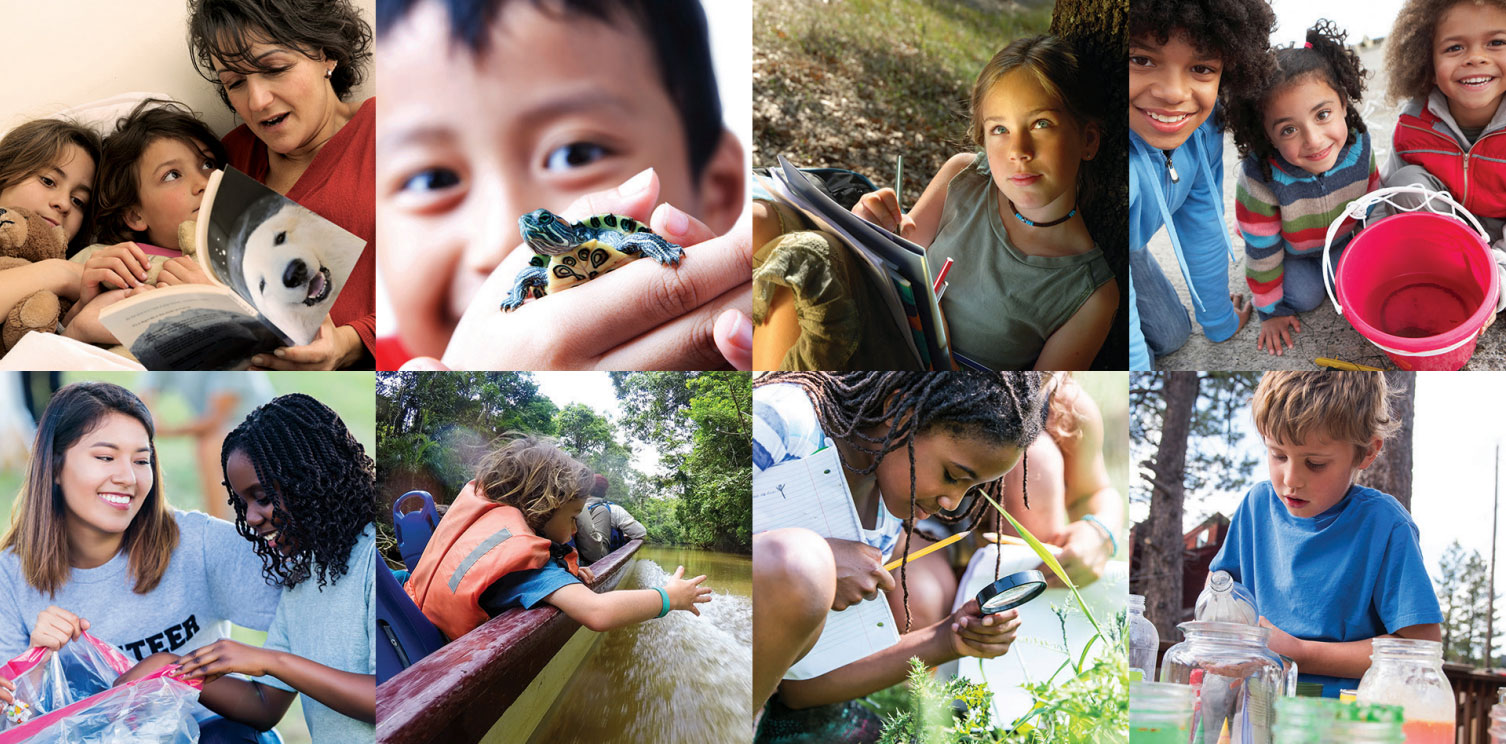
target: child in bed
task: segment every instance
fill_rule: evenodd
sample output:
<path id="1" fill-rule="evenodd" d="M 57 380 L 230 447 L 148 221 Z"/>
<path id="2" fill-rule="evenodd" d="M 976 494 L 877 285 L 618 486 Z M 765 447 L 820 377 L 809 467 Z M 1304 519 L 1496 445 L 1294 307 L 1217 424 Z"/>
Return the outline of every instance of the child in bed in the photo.
<path id="1" fill-rule="evenodd" d="M 1082 369 L 1088 366 L 1106 338 L 1119 303 L 1119 289 L 1104 255 L 1088 232 L 1078 206 L 1085 170 L 1100 145 L 1094 94 L 1087 89 L 1069 45 L 1053 36 L 1035 36 L 1016 40 L 995 55 L 978 76 L 971 93 L 969 137 L 980 150 L 950 157 L 909 212 L 903 212 L 893 189 L 886 188 L 864 195 L 851 211 L 928 249 L 926 258 L 934 271 L 955 260 L 942 303 L 953 354 L 961 364 L 992 369 Z M 759 368 L 851 368 L 846 355 L 834 359 L 828 351 L 795 345 L 801 331 L 796 325 L 839 269 L 833 261 L 811 262 L 812 252 L 780 246 L 760 256 L 758 274 L 760 286 Z M 827 332 L 833 342 L 855 344 L 862 332 Z M 773 205 L 759 203 L 754 216 L 769 218 Z M 754 232 L 767 238 L 765 227 Z"/>
<path id="2" fill-rule="evenodd" d="M 1276 49 L 1274 73 L 1264 88 L 1237 91 L 1229 108 L 1229 126 L 1242 157 L 1236 177 L 1236 219 L 1246 243 L 1246 274 L 1262 323 L 1256 346 L 1278 356 L 1292 347 L 1292 335 L 1301 330 L 1297 314 L 1314 309 L 1325 297 L 1322 254 L 1329 226 L 1353 200 L 1376 188 L 1379 178 L 1366 129 L 1358 109 L 1366 75 L 1356 53 L 1344 45 L 1346 34 L 1330 21 L 1320 21 L 1307 31 L 1305 46 Z M 1331 252 L 1335 260 L 1358 226 L 1350 219 L 1335 236 Z"/>
<path id="3" fill-rule="evenodd" d="M 100 158 L 100 139 L 92 130 L 64 120 L 41 119 L 24 123 L 0 138 L 0 207 L 20 207 L 32 210 L 61 231 L 64 242 L 76 249 L 85 241 L 92 221 L 95 170 Z M 9 314 L 17 303 L 44 289 L 70 301 L 78 298 L 81 269 L 61 259 L 49 259 L 0 272 L 0 319 Z"/>
<path id="4" fill-rule="evenodd" d="M 336 413 L 310 396 L 290 393 L 261 406 L 224 439 L 222 466 L 237 518 L 236 527 L 262 561 L 264 577 L 283 588 L 264 648 L 224 639 L 177 658 L 182 676 L 206 680 L 200 701 L 217 713 L 265 730 L 280 720 L 297 693 L 304 693 L 303 712 L 314 742 L 371 741 L 374 735 L 375 685 L 373 587 L 375 564 L 375 473 L 373 463 Z M 253 682 L 222 676 L 232 672 L 254 676 Z"/>
<path id="5" fill-rule="evenodd" d="M 1409 0 L 1398 14 L 1387 42 L 1388 99 L 1406 101 L 1394 131 L 1392 155 L 1384 166 L 1383 181 L 1386 186 L 1417 185 L 1446 192 L 1484 223 L 1490 240 L 1499 247 L 1506 218 L 1506 136 L 1506 117 L 1499 106 L 1506 93 L 1506 3 L 1499 0 Z"/>
<path id="6" fill-rule="evenodd" d="M 525 0 L 383 0 L 378 6 L 378 78 L 383 105 L 377 181 L 379 231 L 388 237 L 378 259 L 399 323 L 400 339 L 386 339 L 379 348 L 379 369 L 394 369 L 411 355 L 439 357 L 451 366 L 481 369 L 705 369 L 725 364 L 717 347 L 749 349 L 747 229 L 732 229 L 745 204 L 743 148 L 724 127 L 701 0 L 542 3 Z M 540 207 L 559 212 L 574 204 L 571 220 L 606 212 L 626 213 L 689 251 L 677 269 L 642 260 L 570 291 L 533 300 L 504 315 L 498 303 L 532 254 L 519 236 L 518 217 Z M 598 293 L 610 293 L 608 302 L 592 302 Z M 596 322 L 605 313 L 618 322 Z"/>
<path id="7" fill-rule="evenodd" d="M 405 588 L 422 612 L 452 640 L 512 606 L 528 609 L 547 603 L 593 631 L 603 631 L 667 615 L 671 609 L 701 614 L 695 604 L 710 602 L 711 588 L 701 587 L 705 575 L 683 580 L 684 567 L 679 567 L 663 587 L 596 593 L 588 585 L 596 580 L 591 570 L 579 566 L 576 551 L 567 545 L 575 533 L 576 520 L 594 483 L 592 471 L 546 440 L 523 436 L 509 442 L 483 460 L 476 477 L 448 507 Z M 496 544 L 477 561 L 471 558 L 478 546 Z"/>
<path id="8" fill-rule="evenodd" d="M 1150 370 L 1155 358 L 1180 348 L 1191 334 L 1191 323 L 1180 297 L 1149 249 L 1149 241 L 1164 225 L 1191 295 L 1197 320 L 1209 341 L 1220 342 L 1230 339 L 1248 319 L 1252 309 L 1244 297 L 1228 293 L 1228 269 L 1232 249 L 1223 215 L 1222 124 L 1215 108 L 1233 92 L 1259 87 L 1270 63 L 1268 39 L 1276 18 L 1266 0 L 1141 0 L 1131 3 L 1128 21 L 1129 50 L 1130 194 L 1130 370 Z"/>
<path id="9" fill-rule="evenodd" d="M 210 129 L 180 103 L 147 99 L 117 123 L 114 131 L 104 139 L 95 197 L 97 242 L 71 258 L 84 267 L 78 309 L 66 322 L 65 335 L 92 343 L 115 344 L 114 336 L 97 323 L 98 311 L 128 295 L 128 291 L 184 283 L 210 283 L 199 265 L 180 251 L 179 228 L 194 221 L 209 174 L 227 163 L 226 150 Z"/>

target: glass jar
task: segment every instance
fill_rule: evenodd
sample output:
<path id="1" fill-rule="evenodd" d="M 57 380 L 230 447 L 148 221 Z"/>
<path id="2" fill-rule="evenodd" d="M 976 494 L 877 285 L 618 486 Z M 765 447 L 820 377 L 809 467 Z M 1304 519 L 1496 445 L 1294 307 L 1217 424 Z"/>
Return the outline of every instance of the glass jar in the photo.
<path id="1" fill-rule="evenodd" d="M 1156 682 L 1138 681 L 1129 685 L 1130 707 L 1130 740 L 1135 744 L 1187 744 L 1191 733 L 1191 726 L 1195 705 L 1195 691 L 1191 686 Z"/>
<path id="2" fill-rule="evenodd" d="M 1272 744 L 1276 699 L 1294 692 L 1295 668 L 1285 669 L 1280 657 L 1267 647 L 1270 631 L 1262 627 L 1233 623 L 1192 621 L 1180 624 L 1185 640 L 1169 649 L 1163 658 L 1160 673 L 1161 682 L 1192 685 L 1197 691 L 1196 729 L 1190 744 L 1217 744 L 1226 725 L 1232 744 Z"/>
<path id="3" fill-rule="evenodd" d="M 1397 705 L 1403 707 L 1405 720 L 1403 727 L 1407 744 L 1452 744 L 1455 739 L 1455 696 L 1442 668 L 1442 644 L 1434 641 L 1394 638 L 1377 638 L 1372 641 L 1372 664 L 1360 681 L 1356 700 L 1361 703 Z"/>
<path id="4" fill-rule="evenodd" d="M 1127 625 L 1128 647 L 1128 663 L 1132 680 L 1137 670 L 1144 681 L 1155 681 L 1155 663 L 1160 641 L 1158 632 L 1153 623 L 1144 617 L 1145 597 L 1141 595 L 1129 594 Z"/>
<path id="5" fill-rule="evenodd" d="M 1217 571 L 1210 575 L 1208 583 L 1198 598 L 1195 607 L 1195 620 L 1202 621 L 1239 623 L 1252 626 L 1257 625 L 1259 616 L 1254 598 L 1247 588 L 1232 579 L 1232 575 L 1224 571 Z"/>
<path id="6" fill-rule="evenodd" d="M 1336 700 L 1317 697 L 1290 697 L 1278 699 L 1276 706 L 1276 718 L 1273 730 L 1274 740 L 1286 744 L 1327 744 L 1326 733 L 1336 720 L 1343 704 Z"/>
<path id="7" fill-rule="evenodd" d="M 1402 744 L 1406 740 L 1403 730 L 1403 709 L 1398 705 L 1372 705 L 1354 703 L 1340 705 L 1337 717 L 1332 723 L 1324 740 L 1333 744 Z"/>

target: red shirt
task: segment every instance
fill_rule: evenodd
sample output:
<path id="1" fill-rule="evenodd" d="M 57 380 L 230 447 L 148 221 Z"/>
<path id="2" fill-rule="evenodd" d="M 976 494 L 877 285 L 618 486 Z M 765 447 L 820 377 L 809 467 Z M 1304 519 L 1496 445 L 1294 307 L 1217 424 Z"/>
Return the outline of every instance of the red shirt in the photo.
<path id="1" fill-rule="evenodd" d="M 335 325 L 347 325 L 357 332 L 365 348 L 366 360 L 357 367 L 371 368 L 375 338 L 375 150 L 374 143 L 376 107 L 374 97 L 364 102 L 353 117 L 321 148 L 308 168 L 288 192 L 286 196 L 366 241 L 366 246 L 329 313 Z M 223 137 L 231 165 L 265 184 L 269 169 L 268 152 L 264 143 L 255 137 L 244 124 Z"/>

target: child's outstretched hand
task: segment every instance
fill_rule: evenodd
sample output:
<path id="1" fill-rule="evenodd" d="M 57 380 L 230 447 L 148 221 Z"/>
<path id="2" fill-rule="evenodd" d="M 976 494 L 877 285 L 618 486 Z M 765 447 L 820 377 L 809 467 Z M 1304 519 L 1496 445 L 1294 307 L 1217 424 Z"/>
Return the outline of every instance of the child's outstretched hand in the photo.
<path id="1" fill-rule="evenodd" d="M 10 704 L 14 703 L 14 698 L 12 694 L 15 689 L 15 683 L 0 676 L 0 701 L 6 704 Z"/>
<path id="2" fill-rule="evenodd" d="M 669 596 L 672 610 L 688 610 L 699 617 L 700 613 L 695 604 L 711 602 L 712 590 L 708 587 L 701 587 L 700 584 L 707 578 L 704 574 L 687 580 L 682 578 L 685 570 L 683 566 L 679 566 L 672 576 L 663 587 Z"/>
<path id="3" fill-rule="evenodd" d="M 1281 345 L 1285 343 L 1285 349 L 1295 348 L 1291 336 L 1301 331 L 1299 319 L 1295 315 L 1274 317 L 1261 322 L 1261 327 L 1257 342 L 1257 348 L 1265 350 L 1274 355 L 1281 356 L 1285 352 Z"/>
<path id="4" fill-rule="evenodd" d="M 907 239 L 913 235 L 916 229 L 916 222 L 901 211 L 896 192 L 892 189 L 886 187 L 862 196 L 857 204 L 851 210 L 855 215 L 865 220 Z"/>
<path id="5" fill-rule="evenodd" d="M 659 180 L 649 169 L 615 189 L 583 196 L 560 214 L 569 221 L 604 213 L 623 214 L 644 223 L 660 236 L 687 249 L 679 266 L 663 266 L 652 260 L 636 260 L 606 275 L 557 294 L 529 300 L 515 311 L 503 313 L 499 306 L 534 253 L 523 243 L 511 249 L 479 290 L 452 335 L 441 364 L 454 369 L 597 369 L 630 370 L 714 369 L 729 366 L 718 346 L 718 333 L 726 335 L 731 324 L 715 322 L 728 308 L 751 314 L 751 223 L 746 217 L 721 237 L 679 208 L 659 202 Z M 520 239 L 514 230 L 508 239 Z"/>
<path id="6" fill-rule="evenodd" d="M 273 653 L 265 649 L 227 639 L 223 639 L 185 654 L 178 661 L 180 667 L 179 676 L 186 678 L 203 678 L 206 684 L 232 671 L 254 677 L 267 675 L 273 662 Z"/>
<path id="7" fill-rule="evenodd" d="M 56 651 L 69 642 L 76 640 L 90 627 L 89 621 L 57 606 L 50 606 L 39 613 L 30 636 L 30 646 L 34 647 L 41 646 Z"/>

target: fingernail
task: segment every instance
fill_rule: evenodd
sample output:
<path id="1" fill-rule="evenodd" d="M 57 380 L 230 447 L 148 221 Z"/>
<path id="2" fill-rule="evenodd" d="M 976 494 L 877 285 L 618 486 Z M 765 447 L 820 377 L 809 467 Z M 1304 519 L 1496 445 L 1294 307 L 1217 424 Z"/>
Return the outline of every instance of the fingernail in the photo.
<path id="1" fill-rule="evenodd" d="M 252 364 L 255 366 L 264 366 L 266 362 L 265 358 L 261 355 L 257 355 L 252 358 Z"/>
<path id="2" fill-rule="evenodd" d="M 719 317 L 716 324 L 719 332 L 740 349 L 751 351 L 753 330 L 750 319 L 740 311 L 735 309 L 729 309 Z"/>
<path id="3" fill-rule="evenodd" d="M 654 169 L 651 167 L 640 172 L 621 185 L 618 189 L 618 194 L 624 196 L 636 194 L 646 189 L 650 183 L 654 175 Z"/>
<path id="4" fill-rule="evenodd" d="M 282 348 L 278 348 L 273 352 L 275 356 L 281 358 L 285 356 L 285 352 Z"/>
<path id="5" fill-rule="evenodd" d="M 677 236 L 683 235 L 688 231 L 690 223 L 688 216 L 682 211 L 668 204 L 663 205 L 664 213 L 664 229 L 672 235 Z"/>

